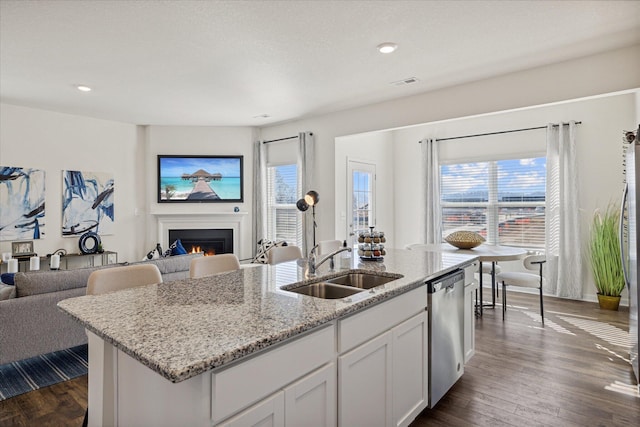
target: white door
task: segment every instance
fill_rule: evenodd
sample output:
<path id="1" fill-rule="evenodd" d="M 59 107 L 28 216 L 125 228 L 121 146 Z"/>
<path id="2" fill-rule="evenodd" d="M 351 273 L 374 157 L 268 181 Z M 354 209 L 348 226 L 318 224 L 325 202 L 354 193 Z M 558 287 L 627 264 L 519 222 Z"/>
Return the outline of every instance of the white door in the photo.
<path id="1" fill-rule="evenodd" d="M 388 332 L 372 340 L 339 357 L 338 362 L 339 373 L 338 378 L 338 426 L 360 426 L 375 427 L 390 426 L 392 422 L 392 404 L 391 371 L 392 367 L 391 354 L 391 332 Z"/>
<path id="2" fill-rule="evenodd" d="M 346 232 L 347 236 L 353 236 L 359 231 L 367 230 L 371 226 L 375 226 L 375 188 L 376 168 L 375 164 L 352 160 L 348 160 L 347 183 L 347 228 Z"/>
<path id="3" fill-rule="evenodd" d="M 336 412 L 337 408 L 337 381 L 336 366 L 333 362 L 289 386 L 285 390 L 285 426 L 331 427 L 335 427 L 337 422 Z"/>
<path id="4" fill-rule="evenodd" d="M 424 311 L 399 325 L 392 330 L 393 366 L 392 376 L 393 386 L 393 425 L 397 427 L 408 426 L 428 404 L 428 321 L 427 312 Z"/>
<path id="5" fill-rule="evenodd" d="M 285 409 L 284 396 L 284 392 L 281 391 L 268 398 L 267 398 L 244 411 L 238 415 L 218 425 L 220 427 L 285 427 L 285 422 L 284 415 Z"/>

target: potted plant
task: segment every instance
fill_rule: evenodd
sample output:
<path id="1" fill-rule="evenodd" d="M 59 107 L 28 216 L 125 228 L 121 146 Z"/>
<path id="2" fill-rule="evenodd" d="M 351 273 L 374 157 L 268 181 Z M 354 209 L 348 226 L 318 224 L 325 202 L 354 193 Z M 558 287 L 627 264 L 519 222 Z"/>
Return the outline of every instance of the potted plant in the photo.
<path id="1" fill-rule="evenodd" d="M 588 253 L 596 288 L 600 307 L 606 309 L 617 310 L 619 305 L 621 293 L 625 286 L 619 241 L 619 220 L 620 210 L 610 203 L 604 212 L 595 210 L 591 226 Z"/>

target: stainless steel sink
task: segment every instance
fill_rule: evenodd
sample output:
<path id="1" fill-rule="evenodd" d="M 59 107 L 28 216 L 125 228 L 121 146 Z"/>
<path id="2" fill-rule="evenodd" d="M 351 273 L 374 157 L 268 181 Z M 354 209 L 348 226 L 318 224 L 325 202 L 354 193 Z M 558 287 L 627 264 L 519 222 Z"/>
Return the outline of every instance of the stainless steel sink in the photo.
<path id="1" fill-rule="evenodd" d="M 326 280 L 326 282 L 343 285 L 355 288 L 364 289 L 370 289 L 404 277 L 401 275 L 394 274 L 393 277 L 379 275 L 377 274 L 357 272 L 353 272 L 345 275 Z"/>
<path id="2" fill-rule="evenodd" d="M 336 299 L 343 298 L 360 292 L 364 289 L 359 289 L 342 285 L 324 282 L 319 282 L 288 289 L 282 289 L 287 291 L 324 299 Z"/>

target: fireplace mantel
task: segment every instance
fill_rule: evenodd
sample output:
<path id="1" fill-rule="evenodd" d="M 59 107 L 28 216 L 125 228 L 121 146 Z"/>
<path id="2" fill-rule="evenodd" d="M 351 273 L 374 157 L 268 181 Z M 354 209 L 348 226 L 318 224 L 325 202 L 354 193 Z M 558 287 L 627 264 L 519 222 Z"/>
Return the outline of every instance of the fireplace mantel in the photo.
<path id="1" fill-rule="evenodd" d="M 167 248 L 172 242 L 169 242 L 169 229 L 185 229 L 228 228 L 233 230 L 233 240 L 234 254 L 240 258 L 239 250 L 245 227 L 243 223 L 248 216 L 248 212 L 215 212 L 201 213 L 181 212 L 175 213 L 155 213 L 151 214 L 157 219 L 157 240 L 163 248 Z"/>

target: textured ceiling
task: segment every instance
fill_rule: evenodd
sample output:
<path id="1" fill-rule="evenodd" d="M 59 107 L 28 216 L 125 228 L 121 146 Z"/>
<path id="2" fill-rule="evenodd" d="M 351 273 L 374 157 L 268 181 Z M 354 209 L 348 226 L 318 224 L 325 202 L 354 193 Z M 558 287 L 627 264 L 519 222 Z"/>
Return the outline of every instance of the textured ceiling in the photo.
<path id="1" fill-rule="evenodd" d="M 137 124 L 188 125 L 259 126 L 396 98 L 640 43 L 640 1 L 95 1 L 26 1 L 0 0 L 0 98 L 3 102 Z M 396 42 L 400 47 L 394 54 L 380 55 L 374 47 L 384 41 Z M 415 76 L 419 82 L 397 87 L 389 83 Z M 93 87 L 91 93 L 81 93 L 73 87 L 79 83 Z M 253 117 L 268 114 L 269 118 Z"/>

